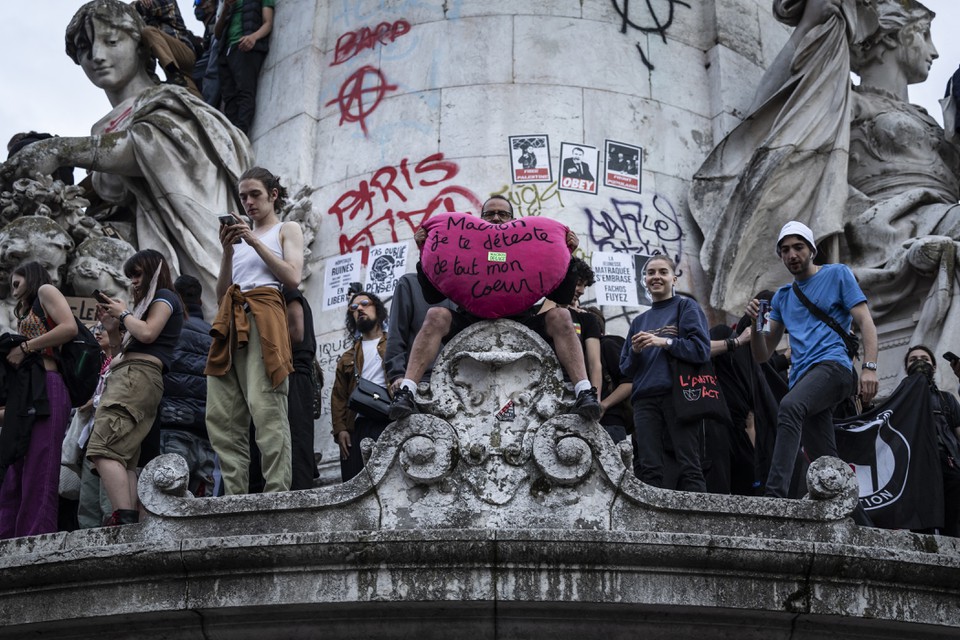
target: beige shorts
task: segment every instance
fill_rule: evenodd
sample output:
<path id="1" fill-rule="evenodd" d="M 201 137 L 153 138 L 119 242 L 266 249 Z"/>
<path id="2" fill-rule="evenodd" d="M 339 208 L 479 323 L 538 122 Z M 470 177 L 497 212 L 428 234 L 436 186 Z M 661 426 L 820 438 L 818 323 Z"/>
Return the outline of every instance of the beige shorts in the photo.
<path id="1" fill-rule="evenodd" d="M 163 392 L 162 367 L 156 363 L 140 359 L 126 359 L 111 369 L 95 415 L 94 424 L 85 456 L 90 459 L 102 457 L 118 461 L 130 470 L 135 470 L 139 459 L 141 444 L 152 428 Z"/>

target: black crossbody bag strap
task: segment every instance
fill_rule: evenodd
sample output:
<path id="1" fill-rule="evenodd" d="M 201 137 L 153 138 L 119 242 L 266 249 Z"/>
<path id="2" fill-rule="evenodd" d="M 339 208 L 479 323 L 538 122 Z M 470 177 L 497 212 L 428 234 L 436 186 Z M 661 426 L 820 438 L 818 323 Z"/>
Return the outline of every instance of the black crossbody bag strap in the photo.
<path id="1" fill-rule="evenodd" d="M 804 306 L 818 319 L 825 324 L 839 335 L 847 351 L 855 353 L 859 345 L 851 345 L 851 337 L 849 333 L 843 330 L 835 320 L 813 303 L 809 299 L 802 291 L 795 281 L 792 285 L 793 291 Z"/>

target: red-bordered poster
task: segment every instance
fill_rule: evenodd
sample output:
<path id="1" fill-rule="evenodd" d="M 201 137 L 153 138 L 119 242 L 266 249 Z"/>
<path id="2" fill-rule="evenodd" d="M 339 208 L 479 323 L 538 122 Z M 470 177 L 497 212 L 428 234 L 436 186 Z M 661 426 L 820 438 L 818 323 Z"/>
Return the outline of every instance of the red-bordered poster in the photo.
<path id="1" fill-rule="evenodd" d="M 610 140 L 605 140 L 605 161 L 604 182 L 605 186 L 624 190 L 639 193 L 641 189 L 642 148 Z"/>
<path id="2" fill-rule="evenodd" d="M 509 136 L 509 149 L 511 162 L 512 178 L 513 183 L 552 182 L 549 146 L 549 139 L 547 135 L 538 134 L 535 135 Z"/>

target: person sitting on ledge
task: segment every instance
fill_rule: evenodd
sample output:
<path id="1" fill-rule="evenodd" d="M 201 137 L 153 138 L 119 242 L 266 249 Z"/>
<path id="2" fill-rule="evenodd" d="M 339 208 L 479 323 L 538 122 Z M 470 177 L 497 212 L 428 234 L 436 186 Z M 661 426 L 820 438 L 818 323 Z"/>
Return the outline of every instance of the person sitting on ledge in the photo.
<path id="1" fill-rule="evenodd" d="M 391 420 L 399 420 L 419 411 L 413 395 L 425 371 L 437 356 L 443 343 L 460 331 L 481 320 L 460 307 L 455 310 L 437 306 L 428 309 L 423 325 L 415 338 L 404 377 L 393 384 L 394 395 L 389 416 Z M 569 310 L 562 307 L 555 307 L 538 318 L 533 310 L 513 319 L 530 327 L 553 345 L 560 363 L 574 385 L 576 400 L 573 412 L 588 420 L 595 421 L 600 417 L 600 407 L 596 390 L 588 380 L 582 348 Z M 482 206 L 481 217 L 486 223 L 503 224 L 514 219 L 513 207 L 509 200 L 500 195 L 489 198 Z M 567 306 L 574 297 L 577 280 L 576 273 L 569 272 L 564 280 L 547 298 Z M 422 277 L 421 282 L 426 300 L 444 297 Z M 579 245 L 576 235 L 568 231 L 566 241 L 571 252 Z M 421 250 L 426 240 L 426 232 L 421 228 L 413 237 Z"/>

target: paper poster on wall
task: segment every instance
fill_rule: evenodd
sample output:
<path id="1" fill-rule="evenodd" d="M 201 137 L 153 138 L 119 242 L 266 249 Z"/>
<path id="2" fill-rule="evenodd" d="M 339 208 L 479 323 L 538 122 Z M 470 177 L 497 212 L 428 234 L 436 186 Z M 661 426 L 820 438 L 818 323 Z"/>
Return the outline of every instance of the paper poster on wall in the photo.
<path id="1" fill-rule="evenodd" d="M 638 296 L 637 273 L 633 254 L 594 251 L 591 258 L 591 266 L 595 275 L 594 289 L 598 305 L 605 306 L 638 306 Z"/>
<path id="2" fill-rule="evenodd" d="M 604 186 L 611 187 L 637 193 L 641 191 L 642 148 L 610 140 L 605 140 L 605 157 Z"/>
<path id="3" fill-rule="evenodd" d="M 322 310 L 325 311 L 346 305 L 349 286 L 351 282 L 358 281 L 361 267 L 361 252 L 355 252 L 349 254 L 328 258 L 326 262 L 324 281 L 324 289 Z"/>
<path id="4" fill-rule="evenodd" d="M 636 274 L 636 287 L 638 302 L 641 306 L 650 306 L 653 302 L 645 285 L 643 272 L 646 262 L 653 256 L 641 254 L 633 254 Z"/>
<path id="5" fill-rule="evenodd" d="M 512 179 L 514 183 L 545 182 L 552 182 L 549 147 L 549 139 L 547 135 L 524 135 L 522 136 L 509 136 L 509 149 L 511 161 Z"/>
<path id="6" fill-rule="evenodd" d="M 364 290 L 377 295 L 382 298 L 392 296 L 400 277 L 406 273 L 407 259 L 409 252 L 409 243 L 394 243 L 372 246 L 369 251 L 367 275 Z"/>
<path id="7" fill-rule="evenodd" d="M 596 194 L 598 190 L 594 170 L 598 168 L 598 160 L 599 154 L 597 148 L 585 145 L 561 142 L 561 150 L 559 180 L 559 189 L 584 193 Z"/>

